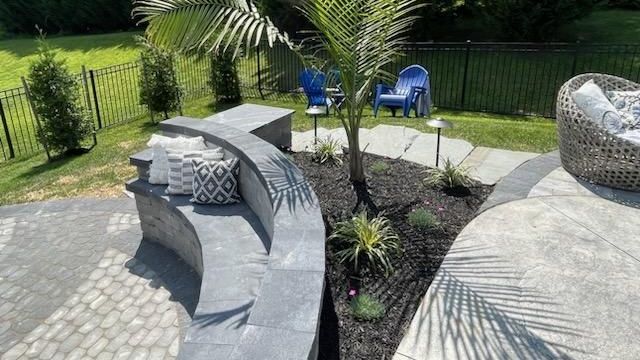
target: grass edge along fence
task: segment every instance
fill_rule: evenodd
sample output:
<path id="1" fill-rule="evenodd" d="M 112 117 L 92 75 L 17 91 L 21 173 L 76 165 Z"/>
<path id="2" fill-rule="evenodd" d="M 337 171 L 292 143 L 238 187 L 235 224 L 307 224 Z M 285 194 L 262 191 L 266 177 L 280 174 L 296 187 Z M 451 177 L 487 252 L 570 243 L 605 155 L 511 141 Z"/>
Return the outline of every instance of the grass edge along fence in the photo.
<path id="1" fill-rule="evenodd" d="M 621 76 L 637 82 L 640 78 L 640 45 L 583 44 L 555 43 L 546 44 L 526 43 L 411 43 L 406 46 L 405 55 L 386 70 L 396 74 L 404 67 L 413 64 L 420 64 L 429 70 L 434 105 L 443 108 L 514 115 L 536 115 L 551 118 L 555 116 L 556 92 L 565 81 L 577 74 L 587 72 L 600 72 Z M 77 76 L 84 108 L 89 112 L 97 130 L 149 114 L 148 108 L 139 104 L 139 85 L 140 65 L 138 61 L 97 69 L 86 70 Z M 248 53 L 242 54 L 237 63 L 243 97 L 248 98 L 278 98 L 285 94 L 299 94 L 298 76 L 303 66 L 294 54 L 283 44 L 276 44 L 273 48 L 262 45 Z M 35 135 L 35 121 L 23 88 L 0 90 L 0 161 L 32 154 L 43 150 Z M 181 57 L 176 62 L 178 76 L 187 101 L 209 95 L 210 56 Z"/>

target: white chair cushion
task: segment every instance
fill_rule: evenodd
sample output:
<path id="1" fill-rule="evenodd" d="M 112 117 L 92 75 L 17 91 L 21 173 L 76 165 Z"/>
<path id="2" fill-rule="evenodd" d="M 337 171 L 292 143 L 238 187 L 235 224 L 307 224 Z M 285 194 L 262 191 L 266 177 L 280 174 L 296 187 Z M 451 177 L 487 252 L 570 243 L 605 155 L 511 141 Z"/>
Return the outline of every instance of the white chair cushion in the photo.
<path id="1" fill-rule="evenodd" d="M 626 129 L 640 129 L 640 91 L 607 91 L 606 95 L 618 111 Z"/>
<path id="2" fill-rule="evenodd" d="M 582 110 L 587 116 L 591 120 L 598 125 L 602 127 L 612 134 L 618 134 L 624 131 L 622 119 L 615 107 L 605 95 L 601 89 L 597 86 L 593 80 L 590 80 L 581 87 L 571 95 L 578 108 Z"/>

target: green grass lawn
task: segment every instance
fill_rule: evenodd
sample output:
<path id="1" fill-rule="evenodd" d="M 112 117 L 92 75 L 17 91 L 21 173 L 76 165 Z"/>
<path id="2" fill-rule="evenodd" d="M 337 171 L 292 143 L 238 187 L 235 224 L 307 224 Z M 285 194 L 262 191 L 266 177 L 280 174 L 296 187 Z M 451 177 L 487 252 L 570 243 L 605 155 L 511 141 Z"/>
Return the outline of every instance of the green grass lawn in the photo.
<path id="1" fill-rule="evenodd" d="M 144 148 L 148 138 L 158 129 L 146 117 L 106 129 L 98 132 L 98 145 L 88 154 L 48 163 L 44 154 L 8 161 L 0 164 L 0 205 L 80 196 L 111 197 L 121 195 L 125 181 L 135 176 L 135 169 L 128 164 L 128 156 Z M 543 152 L 556 148 L 555 122 L 546 119 L 451 111 L 437 110 L 433 116 L 441 116 L 454 122 L 456 128 L 445 131 L 444 136 L 464 139 L 477 146 L 485 146 L 516 150 Z M 284 99 L 262 101 L 249 98 L 248 102 L 290 108 L 296 110 L 293 120 L 293 128 L 297 131 L 312 130 L 312 122 L 304 114 L 304 103 Z M 383 113 L 381 117 L 366 116 L 363 120 L 363 127 L 370 128 L 382 123 L 388 124 L 408 126 L 427 132 L 434 131 L 424 124 L 425 119 L 412 119 L 392 118 L 389 113 Z M 208 97 L 188 103 L 183 110 L 186 116 L 203 117 L 226 108 L 214 106 Z M 329 128 L 341 127 L 338 119 L 331 116 L 320 118 L 320 125 Z"/>
<path id="2" fill-rule="evenodd" d="M 71 36 L 50 37 L 49 41 L 53 47 L 59 50 L 60 58 L 66 59 L 69 69 L 74 73 L 80 73 L 82 64 L 92 68 L 100 68 L 136 60 L 139 55 L 139 49 L 134 40 L 134 36 L 141 33 L 135 32 L 123 32 L 118 33 L 95 35 Z M 34 59 L 37 48 L 37 42 L 32 38 L 20 38 L 0 41 L 0 90 L 20 86 L 20 76 L 26 76 L 30 63 Z"/>

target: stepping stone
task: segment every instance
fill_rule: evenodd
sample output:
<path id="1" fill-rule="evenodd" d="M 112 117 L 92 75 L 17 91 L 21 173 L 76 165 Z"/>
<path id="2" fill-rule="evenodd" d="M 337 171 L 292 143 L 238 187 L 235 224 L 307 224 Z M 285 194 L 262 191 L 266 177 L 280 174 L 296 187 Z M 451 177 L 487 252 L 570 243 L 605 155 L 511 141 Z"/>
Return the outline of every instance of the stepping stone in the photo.
<path id="1" fill-rule="evenodd" d="M 510 151 L 506 150 L 481 147 L 476 147 L 462 163 L 462 165 L 470 168 L 470 175 L 475 179 L 486 185 L 494 185 L 502 178 L 527 161 L 538 156 L 540 154 L 526 152 Z"/>
<path id="2" fill-rule="evenodd" d="M 437 134 L 422 134 L 415 138 L 413 142 L 401 158 L 405 160 L 431 167 L 435 167 L 437 140 Z M 450 159 L 454 164 L 459 165 L 469 154 L 473 150 L 473 146 L 466 141 L 458 139 L 450 139 L 445 137 L 441 137 L 440 152 L 440 159 L 439 166 L 442 167 L 444 159 Z"/>
<path id="3" fill-rule="evenodd" d="M 305 132 L 292 132 L 292 151 L 297 152 L 313 152 L 314 136 L 314 130 L 310 130 Z M 343 147 L 348 147 L 348 142 L 345 130 L 342 128 L 338 128 L 329 130 L 324 128 L 318 128 L 318 139 L 325 140 L 329 137 L 334 140 L 337 140 Z M 371 130 L 364 128 L 360 128 L 360 138 L 361 150 L 369 143 L 369 135 Z M 342 153 L 341 149 L 338 153 Z"/>
<path id="4" fill-rule="evenodd" d="M 365 152 L 394 159 L 402 157 L 407 150 L 418 136 L 422 135 L 422 132 L 408 127 L 385 125 L 378 125 L 372 129 L 369 135 L 369 144 Z"/>

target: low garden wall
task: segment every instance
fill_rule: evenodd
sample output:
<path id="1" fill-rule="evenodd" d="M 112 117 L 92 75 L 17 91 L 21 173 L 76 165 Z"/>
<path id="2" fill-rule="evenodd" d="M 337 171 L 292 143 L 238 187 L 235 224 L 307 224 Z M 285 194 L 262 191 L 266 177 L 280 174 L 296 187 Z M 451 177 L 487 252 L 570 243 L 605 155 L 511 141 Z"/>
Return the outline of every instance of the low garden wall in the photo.
<path id="1" fill-rule="evenodd" d="M 127 182 L 127 189 L 135 194 L 145 238 L 158 242 L 174 250 L 202 276 L 200 299 L 192 322 L 180 351 L 179 359 L 317 359 L 319 322 L 324 286 L 325 262 L 325 230 L 318 199 L 298 168 L 273 145 L 252 134 L 218 122 L 179 117 L 161 123 L 160 128 L 166 136 L 202 136 L 210 146 L 221 146 L 228 155 L 237 156 L 241 161 L 239 184 L 243 203 L 229 206 L 207 206 L 190 204 L 188 196 L 169 196 L 164 194 L 164 186 L 150 185 L 145 181 L 152 155 L 148 150 L 132 156 L 131 163 L 137 167 L 140 178 Z"/>

